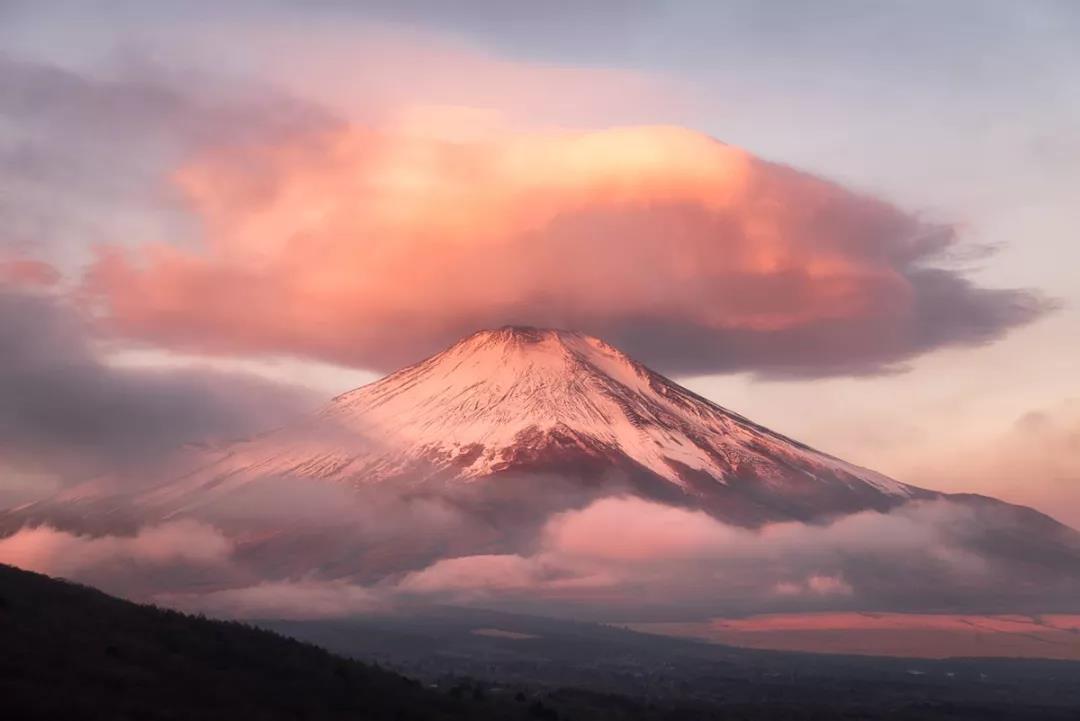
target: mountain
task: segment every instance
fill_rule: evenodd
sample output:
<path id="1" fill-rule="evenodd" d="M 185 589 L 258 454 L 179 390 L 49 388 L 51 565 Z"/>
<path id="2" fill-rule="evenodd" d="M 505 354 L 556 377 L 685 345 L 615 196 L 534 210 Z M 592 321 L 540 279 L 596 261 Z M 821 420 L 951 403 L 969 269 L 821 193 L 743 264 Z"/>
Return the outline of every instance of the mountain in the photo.
<path id="1" fill-rule="evenodd" d="M 48 523 L 75 547 L 101 537 L 122 538 L 115 553 L 137 553 L 133 572 L 120 562 L 97 562 L 77 571 L 106 589 L 146 599 L 221 592 L 229 609 L 231 591 L 249 587 L 262 600 L 259 583 L 350 583 L 377 599 L 409 593 L 442 593 L 468 582 L 485 589 L 512 581 L 506 600 L 519 610 L 547 614 L 550 596 L 525 593 L 530 584 L 607 582 L 609 602 L 589 604 L 589 588 L 560 596 L 569 615 L 637 620 L 678 607 L 683 614 L 752 614 L 809 609 L 987 613 L 1073 613 L 1080 594 L 1080 535 L 1039 512 L 981 496 L 939 493 L 893 480 L 791 440 L 687 390 L 598 339 L 570 331 L 507 327 L 475 333 L 422 362 L 339 396 L 301 422 L 254 438 L 191 451 L 184 468 L 164 467 L 150 483 L 116 488 L 96 480 L 30 506 L 0 513 L 0 535 Z M 710 549 L 695 567 L 684 551 L 663 549 L 669 529 L 653 525 L 634 540 L 650 554 L 675 553 L 645 571 L 638 561 L 615 558 L 599 569 L 580 570 L 595 560 L 545 554 L 553 528 L 570 516 L 628 501 L 663 524 L 674 506 L 678 521 L 709 525 L 690 545 Z M 229 548 L 228 563 L 194 563 L 189 526 L 165 524 L 198 523 L 211 548 Z M 162 556 L 154 534 L 168 534 L 170 568 L 149 572 L 137 565 Z M 407 576 L 427 569 L 439 580 L 434 588 Z M 92 547 L 100 554 L 113 547 L 111 540 Z M 678 509 L 705 512 L 720 523 Z M 772 543 L 790 544 L 774 554 Z"/>
<path id="2" fill-rule="evenodd" d="M 915 498 L 933 498 L 940 494 L 901 483 L 833 457 L 771 431 L 676 384 L 599 339 L 575 332 L 525 327 L 506 327 L 474 333 L 431 358 L 339 396 L 306 423 L 228 446 L 202 468 L 146 497 L 147 504 L 184 507 L 189 499 L 205 499 L 272 475 L 308 478 L 354 486 L 399 485 L 419 490 L 498 483 L 500 478 L 545 474 L 592 488 L 622 484 L 638 495 L 704 510 L 727 522 L 750 526 L 773 520 L 822 518 L 865 509 L 885 510 Z"/>

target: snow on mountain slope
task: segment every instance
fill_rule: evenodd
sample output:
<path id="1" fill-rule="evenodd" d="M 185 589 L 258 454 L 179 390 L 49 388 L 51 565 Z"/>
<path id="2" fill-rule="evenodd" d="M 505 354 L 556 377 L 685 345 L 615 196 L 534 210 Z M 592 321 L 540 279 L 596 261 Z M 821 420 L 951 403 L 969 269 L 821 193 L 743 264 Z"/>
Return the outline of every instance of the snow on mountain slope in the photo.
<path id="1" fill-rule="evenodd" d="M 497 482 L 500 475 L 515 472 L 547 472 L 591 482 L 614 475 L 629 478 L 646 493 L 707 510 L 726 519 L 751 525 L 769 519 L 810 518 L 869 508 L 887 509 L 908 499 L 935 495 L 821 453 L 755 424 L 696 395 L 638 363 L 601 340 L 576 332 L 509 326 L 473 334 L 431 358 L 339 396 L 306 423 L 229 446 L 217 459 L 181 480 L 170 483 L 143 500 L 150 503 L 183 504 L 209 490 L 219 493 L 273 474 L 359 485 L 390 483 L 419 486 Z"/>

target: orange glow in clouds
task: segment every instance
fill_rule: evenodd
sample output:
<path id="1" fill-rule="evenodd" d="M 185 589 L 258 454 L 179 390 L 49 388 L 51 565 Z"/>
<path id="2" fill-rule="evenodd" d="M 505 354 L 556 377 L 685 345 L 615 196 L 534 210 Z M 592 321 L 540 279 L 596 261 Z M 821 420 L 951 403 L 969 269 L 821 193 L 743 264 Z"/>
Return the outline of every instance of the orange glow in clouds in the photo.
<path id="1" fill-rule="evenodd" d="M 672 127 L 623 128 L 596 132 L 493 133 L 485 140 L 454 141 L 420 133 L 352 128 L 301 138 L 285 146 L 225 150 L 202 157 L 177 172 L 177 182 L 205 227 L 205 245 L 196 250 L 154 244 L 130 253 L 106 247 L 88 278 L 107 318 L 119 332 L 202 352 L 297 353 L 366 367 L 387 368 L 412 360 L 478 327 L 517 323 L 581 328 L 619 341 L 641 323 L 668 322 L 703 332 L 784 333 L 825 325 L 873 323 L 882 354 L 899 352 L 914 296 L 904 266 L 926 251 L 926 228 L 885 203 L 854 194 L 824 180 L 764 161 L 696 132 Z"/>

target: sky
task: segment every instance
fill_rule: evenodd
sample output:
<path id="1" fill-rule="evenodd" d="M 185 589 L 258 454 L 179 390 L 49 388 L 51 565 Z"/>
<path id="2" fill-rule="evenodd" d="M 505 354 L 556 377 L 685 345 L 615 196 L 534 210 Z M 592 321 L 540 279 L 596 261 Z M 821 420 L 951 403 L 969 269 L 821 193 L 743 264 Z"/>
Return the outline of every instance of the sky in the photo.
<path id="1" fill-rule="evenodd" d="M 0 442 L 8 467 L 0 496 L 19 501 L 56 490 L 73 468 L 140 461 L 177 443 L 248 432 L 426 355 L 474 329 L 511 323 L 570 326 L 601 336 L 716 402 L 810 445 L 917 485 L 992 494 L 1080 526 L 1080 328 L 1076 190 L 1080 185 L 1080 10 L 1071 2 L 617 2 L 517 4 L 486 2 L 41 3 L 0 0 L 0 386 L 12 401 L 0 415 Z"/>

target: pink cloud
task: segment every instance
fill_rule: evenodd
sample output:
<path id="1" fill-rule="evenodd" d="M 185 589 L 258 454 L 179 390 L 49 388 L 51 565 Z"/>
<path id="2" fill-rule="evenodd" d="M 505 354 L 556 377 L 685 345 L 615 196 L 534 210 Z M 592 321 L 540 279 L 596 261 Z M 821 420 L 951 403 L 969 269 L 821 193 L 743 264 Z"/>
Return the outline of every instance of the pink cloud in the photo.
<path id="1" fill-rule="evenodd" d="M 47 287 L 55 285 L 61 278 L 59 271 L 49 263 L 35 259 L 18 258 L 4 261 L 0 261 L 0 283 L 13 285 L 22 288 Z"/>
<path id="2" fill-rule="evenodd" d="M 10 536 L 0 539 L 0 562 L 47 574 L 68 577 L 81 577 L 98 569 L 118 564 L 133 563 L 145 566 L 159 566 L 177 563 L 204 565 L 219 565 L 227 562 L 234 545 L 223 533 L 212 527 L 194 520 L 178 520 L 140 529 L 136 534 L 129 536 L 107 535 L 101 536 L 79 535 L 46 526 L 23 528 Z"/>
<path id="3" fill-rule="evenodd" d="M 961 539 L 972 518 L 965 508 L 946 502 L 914 503 L 889 513 L 868 512 L 853 514 L 824 525 L 779 522 L 754 530 L 730 526 L 697 511 L 667 506 L 631 497 L 602 498 L 581 509 L 557 514 L 548 520 L 533 554 L 477 555 L 444 559 L 405 576 L 392 589 L 410 594 L 448 596 L 464 603 L 480 598 L 516 601 L 542 599 L 619 607 L 700 604 L 713 607 L 746 603 L 800 607 L 865 599 L 883 581 L 894 585 L 900 568 L 914 563 L 927 578 L 936 573 L 952 582 L 985 582 L 987 568 L 982 558 L 964 548 Z M 886 577 L 880 573 L 883 566 L 894 569 Z"/>
<path id="4" fill-rule="evenodd" d="M 673 560 L 798 558 L 802 555 L 855 548 L 868 553 L 909 552 L 932 553 L 941 560 L 961 564 L 967 561 L 961 552 L 950 547 L 943 533 L 952 525 L 959 528 L 974 519 L 972 513 L 963 507 L 946 502 L 913 503 L 889 513 L 870 511 L 849 514 L 824 525 L 812 525 L 799 522 L 777 522 L 754 530 L 728 525 L 700 511 L 662 505 L 634 497 L 605 497 L 582 509 L 556 515 L 547 523 L 544 533 L 544 549 L 577 558 L 648 563 Z"/>
<path id="5" fill-rule="evenodd" d="M 805 173 L 767 162 L 696 132 L 674 127 L 633 127 L 590 132 L 493 130 L 482 138 L 450 139 L 406 125 L 377 130 L 348 125 L 288 142 L 208 153 L 179 170 L 175 178 L 207 232 L 203 248 L 149 245 L 131 251 L 105 247 L 85 283 L 111 327 L 122 334 L 199 352 L 300 354 L 379 370 L 414 361 L 471 330 L 511 323 L 572 327 L 592 332 L 663 368 L 685 371 L 753 369 L 782 373 L 822 373 L 878 369 L 943 344 L 983 342 L 1042 312 L 1043 302 L 1024 293 L 978 289 L 956 273 L 926 268 L 926 261 L 956 241 L 950 229 L 930 226 L 888 204 Z"/>
<path id="6" fill-rule="evenodd" d="M 564 513 L 556 516 L 546 526 L 545 546 L 563 554 L 608 561 L 645 561 L 659 559 L 688 559 L 715 556 L 737 545 L 744 534 L 741 530 L 722 524 L 703 512 L 664 506 L 631 497 L 601 499 L 583 510 Z"/>
<path id="7" fill-rule="evenodd" d="M 0 562 L 88 582 L 114 592 L 184 608 L 238 617 L 328 617 L 393 609 L 397 604 L 428 601 L 501 606 L 531 612 L 572 611 L 615 619 L 662 613 L 682 618 L 788 611 L 924 607 L 929 587 L 951 598 L 981 598 L 988 590 L 999 596 L 1014 568 L 983 557 L 968 535 L 980 526 L 970 507 L 950 501 L 913 502 L 887 513 L 861 512 L 825 524 L 779 523 L 751 529 L 730 526 L 695 511 L 628 497 L 602 498 L 582 508 L 552 515 L 537 534 L 492 552 L 492 537 L 454 521 L 449 528 L 423 521 L 444 516 L 404 504 L 350 504 L 336 493 L 316 500 L 313 510 L 344 504 L 337 516 L 317 512 L 323 523 L 292 519 L 284 507 L 257 508 L 247 518 L 236 515 L 241 507 L 259 504 L 255 496 L 236 496 L 235 509 L 214 514 L 214 525 L 188 518 L 145 527 L 133 535 L 79 535 L 47 527 L 25 528 L 0 541 Z M 1065 578 L 1061 589 L 1044 583 L 1033 588 L 1047 605 L 1065 608 L 1059 600 L 1073 588 Z M 324 577 L 326 553 L 352 562 L 350 579 Z M 1019 578 L 1030 587 L 1032 576 L 1023 570 Z"/>
<path id="8" fill-rule="evenodd" d="M 478 555 L 440 560 L 423 570 L 406 575 L 398 586 L 402 591 L 424 593 L 452 591 L 497 591 L 520 590 L 533 587 L 542 579 L 543 571 L 538 562 L 516 555 Z"/>

